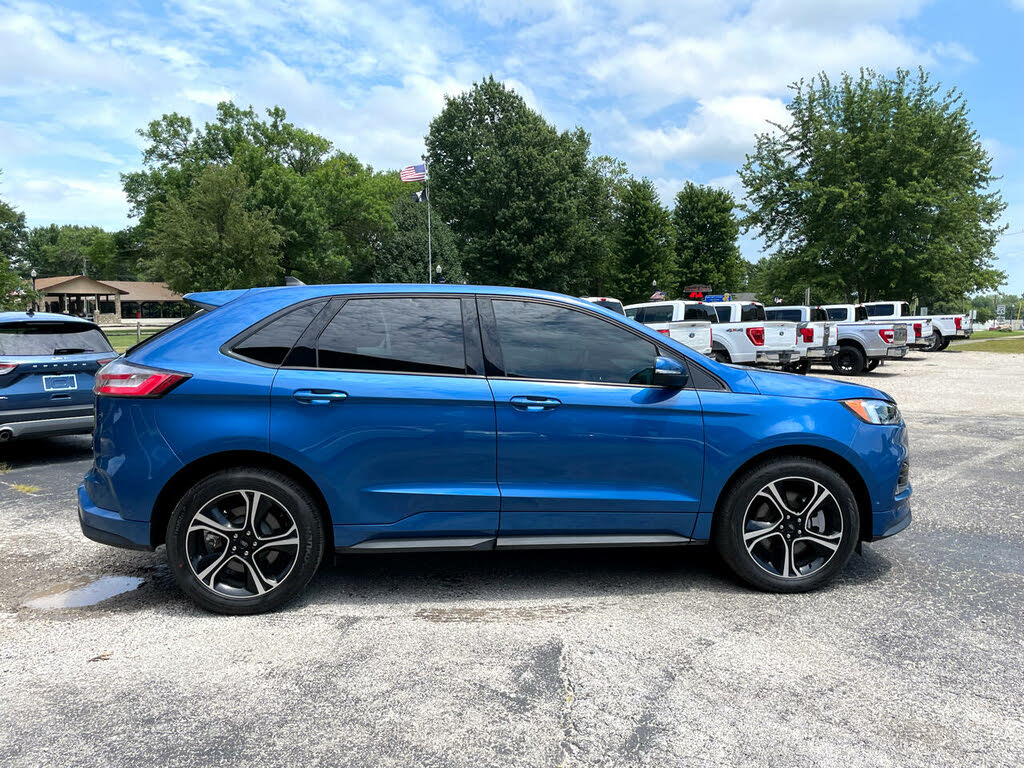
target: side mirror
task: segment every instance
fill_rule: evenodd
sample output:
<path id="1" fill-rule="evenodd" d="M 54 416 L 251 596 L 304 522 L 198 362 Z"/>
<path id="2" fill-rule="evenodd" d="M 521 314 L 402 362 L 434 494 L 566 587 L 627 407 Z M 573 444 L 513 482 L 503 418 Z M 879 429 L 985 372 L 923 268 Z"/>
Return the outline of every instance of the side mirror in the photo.
<path id="1" fill-rule="evenodd" d="M 688 382 L 688 372 L 685 366 L 672 358 L 657 356 L 655 362 L 653 384 L 664 387 L 679 389 L 684 388 Z"/>

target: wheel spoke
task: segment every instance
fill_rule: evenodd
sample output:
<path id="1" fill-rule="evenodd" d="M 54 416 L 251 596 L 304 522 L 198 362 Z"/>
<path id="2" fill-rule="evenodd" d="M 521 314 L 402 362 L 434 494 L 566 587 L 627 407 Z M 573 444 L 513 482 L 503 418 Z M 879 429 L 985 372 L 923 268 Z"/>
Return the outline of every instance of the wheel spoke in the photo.
<path id="1" fill-rule="evenodd" d="M 248 570 L 254 584 L 258 595 L 263 595 L 268 591 L 268 587 L 273 588 L 277 584 L 270 582 L 263 577 L 256 563 L 250 560 L 238 558 L 239 560 Z"/>
<path id="2" fill-rule="evenodd" d="M 246 506 L 245 511 L 245 520 L 243 526 L 251 530 L 255 530 L 256 526 L 256 516 L 258 512 L 259 505 L 263 497 L 262 493 L 258 491 L 243 491 L 242 495 L 245 501 Z"/>
<path id="3" fill-rule="evenodd" d="M 763 528 L 745 532 L 744 535 L 744 541 L 747 548 L 748 552 L 768 538 L 777 535 L 781 535 L 777 523 L 767 528 Z"/>
<path id="4" fill-rule="evenodd" d="M 196 574 L 200 581 L 213 588 L 213 581 L 219 573 L 223 566 L 235 556 L 230 554 L 226 548 L 215 561 L 201 572 Z"/>
<path id="5" fill-rule="evenodd" d="M 768 499 L 775 505 L 782 516 L 789 514 L 800 514 L 797 510 L 790 508 L 786 502 L 784 497 L 777 487 L 777 482 L 773 481 L 767 485 L 757 494 Z"/>
<path id="6" fill-rule="evenodd" d="M 254 550 L 253 555 L 268 549 L 276 549 L 281 547 L 294 546 L 298 546 L 300 542 L 297 527 L 293 525 L 287 532 L 275 536 L 258 538 L 260 545 Z"/>
<path id="7" fill-rule="evenodd" d="M 795 564 L 793 561 L 793 551 L 791 542 L 783 536 L 783 563 L 781 575 L 784 579 L 795 575 Z"/>
<path id="8" fill-rule="evenodd" d="M 837 550 L 841 542 L 842 532 L 829 535 L 819 534 L 807 531 L 794 541 L 809 541 L 824 547 L 833 552 Z"/>
<path id="9" fill-rule="evenodd" d="M 195 515 L 189 528 L 189 532 L 200 529 L 209 531 L 223 535 L 224 534 L 236 532 L 238 529 L 219 522 L 206 515 L 202 512 Z"/>
<path id="10" fill-rule="evenodd" d="M 810 514 L 820 506 L 826 500 L 832 497 L 831 492 L 824 486 L 814 481 L 814 491 L 809 502 L 799 514 Z"/>

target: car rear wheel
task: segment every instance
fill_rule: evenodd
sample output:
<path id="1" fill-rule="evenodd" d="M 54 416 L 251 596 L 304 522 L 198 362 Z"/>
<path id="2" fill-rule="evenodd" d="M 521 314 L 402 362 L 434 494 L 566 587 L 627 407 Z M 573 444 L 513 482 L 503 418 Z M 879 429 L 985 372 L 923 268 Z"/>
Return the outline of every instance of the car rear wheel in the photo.
<path id="1" fill-rule="evenodd" d="M 850 345 L 842 346 L 838 353 L 833 358 L 831 362 L 834 371 L 847 375 L 858 375 L 863 372 L 866 365 L 866 359 L 864 353 L 857 347 Z"/>
<path id="2" fill-rule="evenodd" d="M 878 358 L 875 358 L 870 360 L 866 363 L 865 370 L 871 372 L 878 368 L 882 361 Z"/>
<path id="3" fill-rule="evenodd" d="M 777 592 L 801 592 L 815 589 L 830 581 L 845 566 L 859 538 L 859 518 L 856 500 L 848 484 L 832 468 L 811 459 L 786 458 L 769 461 L 749 471 L 729 490 L 716 516 L 714 531 L 715 543 L 723 558 L 737 576 L 758 589 Z"/>
<path id="4" fill-rule="evenodd" d="M 930 342 L 923 350 L 927 352 L 935 352 L 940 351 L 945 348 L 944 338 L 940 331 L 934 331 L 931 337 Z"/>
<path id="5" fill-rule="evenodd" d="M 809 359 L 805 358 L 797 362 L 784 364 L 782 368 L 784 371 L 801 375 L 807 375 L 811 369 L 811 363 Z"/>
<path id="6" fill-rule="evenodd" d="M 731 358 L 728 352 L 724 350 L 716 349 L 712 351 L 712 357 L 718 362 L 727 364 L 731 363 Z"/>
<path id="7" fill-rule="evenodd" d="M 167 534 L 168 561 L 177 583 L 185 593 L 204 609 L 225 614 L 256 614 L 277 609 L 300 593 L 315 573 L 323 555 L 325 537 L 322 517 L 315 501 L 301 485 L 281 473 L 252 467 L 219 471 L 200 481 L 180 500 L 170 518 Z"/>

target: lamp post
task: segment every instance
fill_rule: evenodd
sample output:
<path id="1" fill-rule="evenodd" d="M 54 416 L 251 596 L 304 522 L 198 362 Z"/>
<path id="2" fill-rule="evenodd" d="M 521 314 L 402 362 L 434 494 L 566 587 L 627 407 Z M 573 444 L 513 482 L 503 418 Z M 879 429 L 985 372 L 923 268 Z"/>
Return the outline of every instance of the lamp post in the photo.
<path id="1" fill-rule="evenodd" d="M 442 276 L 442 265 L 438 264 L 436 267 L 437 279 L 437 283 L 441 284 L 445 283 L 445 279 Z"/>
<path id="2" fill-rule="evenodd" d="M 37 272 L 35 268 L 31 268 L 30 275 L 32 282 L 32 286 L 33 296 L 31 305 L 34 312 L 36 308 L 36 301 L 35 297 L 36 283 Z"/>

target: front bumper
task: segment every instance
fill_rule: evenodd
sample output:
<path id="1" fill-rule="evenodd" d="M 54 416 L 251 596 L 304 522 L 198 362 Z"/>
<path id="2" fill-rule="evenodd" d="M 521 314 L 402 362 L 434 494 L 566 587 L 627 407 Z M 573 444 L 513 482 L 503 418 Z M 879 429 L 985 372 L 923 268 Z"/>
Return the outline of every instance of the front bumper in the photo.
<path id="1" fill-rule="evenodd" d="M 872 516 L 872 529 L 869 536 L 862 537 L 868 541 L 876 541 L 896 534 L 904 530 L 910 525 L 912 517 L 910 501 L 911 489 L 907 490 L 895 497 L 893 507 L 882 512 L 875 512 Z"/>
<path id="2" fill-rule="evenodd" d="M 83 534 L 91 540 L 116 547 L 140 550 L 152 550 L 149 522 L 132 521 L 124 519 L 116 512 L 98 507 L 93 503 L 84 486 L 80 485 L 78 489 L 78 498 L 77 509 L 79 521 Z"/>

